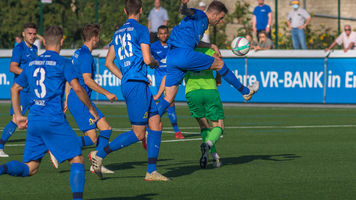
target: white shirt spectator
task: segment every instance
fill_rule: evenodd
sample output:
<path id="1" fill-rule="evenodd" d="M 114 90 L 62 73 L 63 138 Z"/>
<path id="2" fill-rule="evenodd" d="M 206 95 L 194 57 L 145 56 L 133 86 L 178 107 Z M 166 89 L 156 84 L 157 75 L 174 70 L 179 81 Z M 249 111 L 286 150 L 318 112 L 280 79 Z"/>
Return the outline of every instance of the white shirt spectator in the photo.
<path id="1" fill-rule="evenodd" d="M 297 10 L 294 9 L 289 12 L 288 17 L 288 21 L 290 21 L 291 25 L 290 23 L 291 28 L 298 28 L 303 25 L 304 25 L 305 21 L 310 17 L 310 15 L 306 10 L 302 8 L 298 8 Z"/>
<path id="2" fill-rule="evenodd" d="M 348 47 L 352 41 L 353 42 L 356 44 L 356 32 L 351 32 L 349 36 L 347 36 L 345 32 L 342 32 L 337 38 L 336 40 L 335 40 L 338 45 L 344 44 L 342 45 L 344 45 L 344 49 L 348 48 Z M 354 46 L 350 49 L 356 49 L 354 44 Z"/>
<path id="3" fill-rule="evenodd" d="M 169 20 L 168 14 L 167 10 L 161 7 L 159 9 L 153 8 L 150 12 L 148 18 L 148 19 L 150 22 L 150 32 L 152 32 L 156 33 L 158 31 L 158 27 L 164 24 L 164 22 Z"/>

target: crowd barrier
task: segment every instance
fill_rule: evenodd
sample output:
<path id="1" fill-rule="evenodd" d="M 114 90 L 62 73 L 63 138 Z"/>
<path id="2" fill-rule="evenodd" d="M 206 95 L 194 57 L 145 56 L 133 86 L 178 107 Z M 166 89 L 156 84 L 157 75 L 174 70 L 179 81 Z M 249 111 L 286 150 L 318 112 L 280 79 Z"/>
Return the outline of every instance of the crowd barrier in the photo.
<path id="1" fill-rule="evenodd" d="M 237 57 L 228 50 L 222 50 L 223 59 L 227 65 L 233 72 L 245 85 L 250 84 L 257 80 L 260 81 L 260 90 L 253 98 L 251 102 L 266 103 L 332 103 L 351 104 L 356 103 L 356 51 L 350 51 L 346 53 L 340 50 L 329 52 L 325 52 L 321 50 L 272 50 L 256 52 L 252 51 L 244 57 Z M 107 50 L 93 50 L 97 66 L 96 82 L 104 88 L 118 96 L 119 100 L 123 100 L 120 86 L 122 82 L 112 74 L 104 65 Z M 13 79 L 13 74 L 9 72 L 11 50 L 0 50 L 0 99 L 10 99 L 10 89 Z M 223 80 L 222 85 L 218 89 L 223 102 L 243 102 L 242 96 L 231 86 Z M 176 97 L 176 101 L 185 101 L 185 84 L 183 80 Z M 154 84 L 155 77 L 152 69 L 148 71 L 148 76 L 152 81 L 151 89 L 154 91 L 159 87 Z M 105 96 L 93 92 L 91 99 L 96 100 L 106 100 Z M 69 58 L 74 52 L 74 50 L 62 50 L 60 54 Z"/>

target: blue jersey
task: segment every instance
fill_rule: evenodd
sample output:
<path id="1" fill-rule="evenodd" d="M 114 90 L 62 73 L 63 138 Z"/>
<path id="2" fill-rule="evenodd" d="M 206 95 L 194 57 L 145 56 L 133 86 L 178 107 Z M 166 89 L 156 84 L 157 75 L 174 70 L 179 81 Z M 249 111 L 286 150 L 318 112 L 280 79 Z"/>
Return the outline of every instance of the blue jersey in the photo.
<path id="1" fill-rule="evenodd" d="M 162 46 L 161 41 L 157 41 L 151 44 L 151 53 L 154 58 L 159 62 L 159 67 L 155 69 L 155 74 L 156 86 L 160 87 L 156 84 L 159 82 L 161 82 L 162 78 L 166 75 L 167 69 L 166 59 L 168 50 L 169 50 L 168 45 L 166 45 Z"/>
<path id="2" fill-rule="evenodd" d="M 208 18 L 206 14 L 202 11 L 201 10 L 193 9 L 195 12 L 193 16 L 188 16 L 183 19 L 178 25 L 174 27 L 169 38 L 168 43 L 172 46 L 182 48 L 189 48 L 194 49 L 198 44 L 200 40 L 203 36 L 208 27 Z"/>
<path id="3" fill-rule="evenodd" d="M 144 63 L 140 44 L 150 44 L 148 28 L 140 24 L 134 19 L 128 19 L 123 26 L 122 26 L 114 33 L 112 41 L 110 45 L 114 45 L 117 60 L 121 71 L 123 75 L 122 82 L 126 82 L 129 80 L 143 81 L 149 83 L 147 76 L 147 65 Z"/>
<path id="4" fill-rule="evenodd" d="M 267 5 L 264 4 L 263 6 L 256 6 L 253 12 L 253 13 L 256 17 L 256 29 L 259 30 L 265 30 L 268 23 L 268 15 L 271 11 L 271 8 Z"/>
<path id="5" fill-rule="evenodd" d="M 12 55 L 11 62 L 15 62 L 18 63 L 19 67 L 23 70 L 23 66 L 33 60 L 37 57 L 37 53 L 38 49 L 37 46 L 33 45 L 32 44 L 32 48 L 29 48 L 26 44 L 24 40 L 22 42 L 17 45 L 16 46 L 13 50 Z M 14 83 L 19 75 L 18 74 L 14 74 Z M 25 87 L 23 91 L 27 91 L 27 87 L 26 89 Z"/>
<path id="6" fill-rule="evenodd" d="M 74 69 L 74 73 L 76 77 L 78 77 L 79 82 L 81 86 L 85 89 L 88 95 L 89 96 L 90 96 L 92 91 L 85 83 L 82 75 L 85 73 L 90 73 L 92 79 L 95 79 L 95 63 L 92 55 L 88 47 L 84 45 L 83 45 L 80 49 L 76 50 L 72 58 L 72 61 Z"/>
<path id="7" fill-rule="evenodd" d="M 51 51 L 47 51 L 41 55 L 24 67 L 22 72 L 17 79 L 16 83 L 23 87 L 29 86 L 30 92 L 33 98 L 33 104 L 30 109 L 28 116 L 29 120 L 43 120 L 50 121 L 61 122 L 66 119 L 63 110 L 63 99 L 66 80 L 69 82 L 75 78 L 76 78 L 73 72 L 73 67 L 71 61 L 61 56 L 57 52 Z"/>

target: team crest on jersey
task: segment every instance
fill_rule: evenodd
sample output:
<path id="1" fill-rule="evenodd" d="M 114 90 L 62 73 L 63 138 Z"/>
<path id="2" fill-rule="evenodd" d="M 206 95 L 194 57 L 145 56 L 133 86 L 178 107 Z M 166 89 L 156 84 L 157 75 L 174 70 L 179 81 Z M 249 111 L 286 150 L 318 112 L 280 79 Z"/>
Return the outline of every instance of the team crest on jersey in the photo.
<path id="1" fill-rule="evenodd" d="M 145 119 L 148 118 L 148 112 L 146 111 L 143 118 Z"/>
<path id="2" fill-rule="evenodd" d="M 91 118 L 89 118 L 89 125 L 93 125 L 94 123 L 93 119 Z"/>

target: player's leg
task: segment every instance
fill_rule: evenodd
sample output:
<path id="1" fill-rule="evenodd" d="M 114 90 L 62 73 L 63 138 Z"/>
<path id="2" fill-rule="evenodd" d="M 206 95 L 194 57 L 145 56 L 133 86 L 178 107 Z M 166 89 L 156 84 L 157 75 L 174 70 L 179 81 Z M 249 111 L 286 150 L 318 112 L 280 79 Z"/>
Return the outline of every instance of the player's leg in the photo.
<path id="1" fill-rule="evenodd" d="M 182 135 L 177 123 L 177 118 L 175 106 L 174 100 L 173 102 L 168 108 L 168 115 L 172 126 L 175 133 L 177 139 L 184 139 L 184 136 Z"/>
<path id="2" fill-rule="evenodd" d="M 71 163 L 70 172 L 70 184 L 72 191 L 73 199 L 77 200 L 82 199 L 83 199 L 83 195 L 85 182 L 85 176 L 84 159 L 82 155 L 78 155 L 80 156 L 76 156 L 68 161 Z"/>
<path id="3" fill-rule="evenodd" d="M 25 177 L 33 175 L 37 173 L 40 163 L 40 161 L 32 161 L 25 163 L 18 161 L 13 160 L 3 165 L 0 165 L 0 175 L 7 174 L 11 176 Z"/>
<path id="4" fill-rule="evenodd" d="M 159 103 L 157 104 L 157 108 L 160 115 L 161 116 L 165 113 L 167 109 L 171 104 L 174 100 L 179 88 L 179 85 L 175 85 L 167 86 L 166 84 L 165 91 L 165 97 L 160 99 Z M 166 80 L 171 77 L 169 77 L 167 76 Z"/>
<path id="5" fill-rule="evenodd" d="M 112 129 L 108 122 L 107 121 L 105 117 L 104 117 L 100 119 L 99 120 L 97 123 L 97 128 L 100 130 L 97 142 L 97 150 L 105 147 L 109 142 L 110 137 L 112 133 Z"/>
<path id="6" fill-rule="evenodd" d="M 224 79 L 226 81 L 234 87 L 242 94 L 244 99 L 246 100 L 250 100 L 255 93 L 259 90 L 259 82 L 257 81 L 252 85 L 249 87 L 245 87 L 239 80 L 235 75 L 227 66 L 222 59 L 215 56 L 214 57 L 214 61 L 210 67 L 211 68 L 208 69 L 217 71 Z"/>

